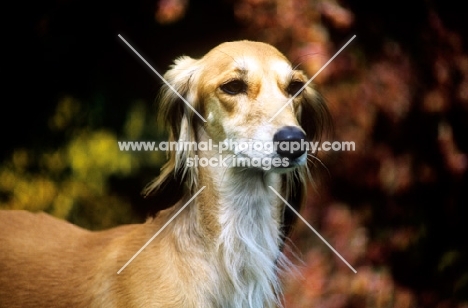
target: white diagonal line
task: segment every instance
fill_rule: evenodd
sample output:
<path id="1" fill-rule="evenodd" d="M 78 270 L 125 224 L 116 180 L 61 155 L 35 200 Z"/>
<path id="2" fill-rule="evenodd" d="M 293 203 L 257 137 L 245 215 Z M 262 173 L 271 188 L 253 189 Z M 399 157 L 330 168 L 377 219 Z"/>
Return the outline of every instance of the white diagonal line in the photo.
<path id="1" fill-rule="evenodd" d="M 141 247 L 133 256 L 116 274 L 120 274 L 137 256 L 155 239 L 172 221 L 174 219 L 187 207 L 190 203 L 206 186 L 204 186 L 194 195 L 184 204 L 182 208 L 181 208 L 163 225 L 160 230 L 159 230 Z"/>
<path id="2" fill-rule="evenodd" d="M 272 186 L 268 186 L 288 207 L 306 224 L 323 242 L 341 259 L 354 273 L 357 273 L 357 271 L 339 254 L 322 236 L 294 209 Z"/>
<path id="3" fill-rule="evenodd" d="M 181 95 L 178 92 L 173 86 L 164 79 L 162 75 L 161 75 L 133 48 L 119 33 L 118 37 L 136 54 L 153 72 L 171 89 L 187 106 L 205 122 L 207 122 L 202 115 L 198 113 L 188 101 Z"/>
<path id="4" fill-rule="evenodd" d="M 314 75 L 314 76 L 307 81 L 296 94 L 289 99 L 286 104 L 281 107 L 272 117 L 268 122 L 270 122 L 288 105 L 309 85 L 316 77 L 319 74 L 331 63 L 337 55 L 343 51 L 346 46 L 350 44 L 352 40 L 357 36 L 355 34 L 341 49 L 336 52 L 334 56 L 327 61 Z"/>

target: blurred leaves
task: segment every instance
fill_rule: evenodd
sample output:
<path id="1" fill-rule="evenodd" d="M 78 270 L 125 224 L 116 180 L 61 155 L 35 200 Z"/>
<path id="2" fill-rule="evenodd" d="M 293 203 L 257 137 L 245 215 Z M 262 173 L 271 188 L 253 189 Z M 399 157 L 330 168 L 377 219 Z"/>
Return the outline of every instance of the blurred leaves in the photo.
<path id="1" fill-rule="evenodd" d="M 398 17 L 384 11 L 372 12 L 373 6 L 368 3 L 357 4 L 353 0 L 337 2 L 332 0 L 313 1 L 241 0 L 234 5 L 236 16 L 243 22 L 248 37 L 275 45 L 311 76 L 355 33 L 358 37 L 314 80 L 327 100 L 334 122 L 336 140 L 356 141 L 357 152 L 330 153 L 324 160 L 333 178 L 320 191 L 313 193 L 304 214 L 330 242 L 359 272 L 355 275 L 317 241 L 307 228 L 300 225 L 294 242 L 303 249 L 305 265 L 300 270 L 304 278 L 298 281 L 295 276 L 287 280 L 286 307 L 463 307 L 456 300 L 468 300 L 467 263 L 460 261 L 461 256 L 466 256 L 468 245 L 462 234 L 468 233 L 462 217 L 466 219 L 467 157 L 468 106 L 467 101 L 467 52 L 461 35 L 448 27 L 429 3 L 412 6 Z M 410 24 L 398 25 L 398 20 L 424 21 L 411 29 Z M 392 26 L 406 28 L 403 32 L 392 31 Z M 393 10 L 399 5 L 387 3 L 386 8 Z M 365 41 L 370 37 L 379 37 L 374 41 Z M 353 12 L 350 7 L 359 8 Z"/>
<path id="2" fill-rule="evenodd" d="M 155 17 L 156 21 L 162 24 L 166 24 L 173 23 L 179 20 L 184 16 L 187 9 L 188 4 L 188 0 L 160 0 L 157 4 L 157 8 L 155 13 Z"/>
<path id="3" fill-rule="evenodd" d="M 76 119 L 86 119 L 79 102 L 71 97 L 64 97 L 58 103 L 55 112 L 48 121 L 52 134 L 62 133 L 68 137 L 58 148 L 24 149 L 16 149 L 10 158 L 0 166 L 0 185 L 1 207 L 8 209 L 23 209 L 33 211 L 45 211 L 88 228 L 99 229 L 123 223 L 135 222 L 140 219 L 133 213 L 129 201 L 112 191 L 108 184 L 112 177 L 123 178 L 135 174 L 142 166 L 152 166 L 156 171 L 165 159 L 163 153 L 137 153 L 120 151 L 117 143 L 119 139 L 116 133 L 102 128 L 94 128 Z M 143 137 L 147 129 L 154 129 L 143 102 L 135 102 L 129 111 L 123 130 L 122 138 L 126 140 L 137 140 Z"/>

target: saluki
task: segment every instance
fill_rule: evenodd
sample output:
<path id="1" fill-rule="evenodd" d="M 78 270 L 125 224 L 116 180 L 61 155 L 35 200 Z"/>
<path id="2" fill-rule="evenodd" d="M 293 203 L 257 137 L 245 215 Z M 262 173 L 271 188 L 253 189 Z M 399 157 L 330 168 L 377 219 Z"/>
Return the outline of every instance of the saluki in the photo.
<path id="1" fill-rule="evenodd" d="M 318 137 L 327 119 L 327 109 L 318 92 L 308 85 L 306 75 L 292 66 L 283 54 L 269 44 L 249 41 L 226 42 L 214 48 L 201 58 L 179 57 L 164 76 L 170 86 L 164 84 L 159 98 L 160 116 L 167 121 L 170 141 L 219 144 L 210 148 L 182 146 L 172 150 L 158 178 L 146 187 L 143 194 L 156 197 L 154 214 L 143 224 L 127 225 L 104 231 L 91 232 L 45 214 L 20 211 L 2 211 L 0 215 L 0 307 L 125 308 L 160 307 L 207 308 L 282 307 L 282 292 L 279 274 L 289 263 L 281 251 L 294 221 L 294 216 L 275 192 L 297 209 L 303 204 L 311 160 L 306 149 L 292 146 Z M 120 274 L 116 272 L 195 195 L 196 196 Z M 275 143 L 273 150 L 259 146 L 242 146 L 242 142 Z"/>

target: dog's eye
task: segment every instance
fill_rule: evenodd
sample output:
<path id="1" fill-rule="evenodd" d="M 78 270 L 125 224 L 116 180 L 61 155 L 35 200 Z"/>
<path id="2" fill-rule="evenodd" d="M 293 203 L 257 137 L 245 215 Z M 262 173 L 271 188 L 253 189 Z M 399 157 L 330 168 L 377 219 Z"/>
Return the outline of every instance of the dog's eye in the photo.
<path id="1" fill-rule="evenodd" d="M 287 88 L 287 92 L 292 96 L 296 95 L 301 89 L 304 85 L 304 82 L 300 81 L 291 81 Z"/>
<path id="2" fill-rule="evenodd" d="M 246 88 L 247 88 L 246 84 L 241 80 L 233 80 L 221 85 L 220 89 L 226 93 L 231 95 L 235 95 L 237 94 L 246 92 Z"/>

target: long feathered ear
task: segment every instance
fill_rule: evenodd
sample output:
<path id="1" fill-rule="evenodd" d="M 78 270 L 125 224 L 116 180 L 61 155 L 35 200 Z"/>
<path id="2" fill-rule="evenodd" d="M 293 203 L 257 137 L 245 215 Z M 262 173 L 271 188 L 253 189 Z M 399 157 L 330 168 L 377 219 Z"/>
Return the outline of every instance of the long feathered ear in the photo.
<path id="1" fill-rule="evenodd" d="M 288 203 L 296 210 L 299 211 L 305 201 L 306 191 L 306 179 L 304 173 L 300 170 L 295 171 L 295 172 L 282 175 L 282 182 L 284 186 L 281 190 L 287 193 L 286 194 Z M 297 220 L 297 215 L 286 206 L 283 211 L 282 230 L 283 240 L 288 237 L 289 237 L 292 232 L 292 228 Z"/>
<path id="2" fill-rule="evenodd" d="M 193 108 L 197 109 L 197 95 L 195 87 L 198 69 L 198 61 L 189 57 L 181 57 L 175 61 L 175 63 L 171 68 L 164 76 L 165 80 L 171 85 L 173 89 L 165 84 L 163 85 L 159 99 L 159 120 L 165 123 L 169 130 L 169 142 L 179 142 L 177 149 L 173 149 L 168 153 L 169 159 L 167 163 L 162 167 L 160 175 L 153 181 L 147 185 L 143 191 L 143 195 L 146 197 L 150 196 L 158 202 L 150 210 L 150 214 L 153 215 L 162 210 L 172 206 L 183 197 L 185 193 L 193 190 L 197 183 L 197 168 L 188 168 L 187 163 L 188 158 L 194 157 L 195 153 L 192 146 L 185 146 L 188 144 L 193 144 L 198 141 L 196 138 L 196 131 L 199 124 L 198 116 L 191 109 L 178 95 L 182 96 Z"/>
<path id="3" fill-rule="evenodd" d="M 303 97 L 299 108 L 297 114 L 298 119 L 301 126 L 305 131 L 308 141 L 320 141 L 323 134 L 328 134 L 331 124 L 331 119 L 325 100 L 322 95 L 310 86 L 303 90 L 302 98 Z"/>
<path id="4" fill-rule="evenodd" d="M 331 120 L 329 112 L 324 99 L 318 92 L 311 87 L 307 87 L 302 94 L 302 99 L 301 103 L 297 109 L 296 115 L 299 123 L 305 132 L 308 141 L 320 141 L 322 135 L 327 135 L 331 126 Z M 283 175 L 284 190 L 286 193 L 288 203 L 298 211 L 300 211 L 302 205 L 304 204 L 307 193 L 307 182 L 308 176 L 307 172 L 312 171 L 313 174 L 316 174 L 315 165 L 313 160 L 308 160 L 309 168 L 300 168 L 291 173 Z M 292 229 L 298 217 L 287 207 L 283 214 L 283 236 L 288 237 L 291 233 Z"/>

